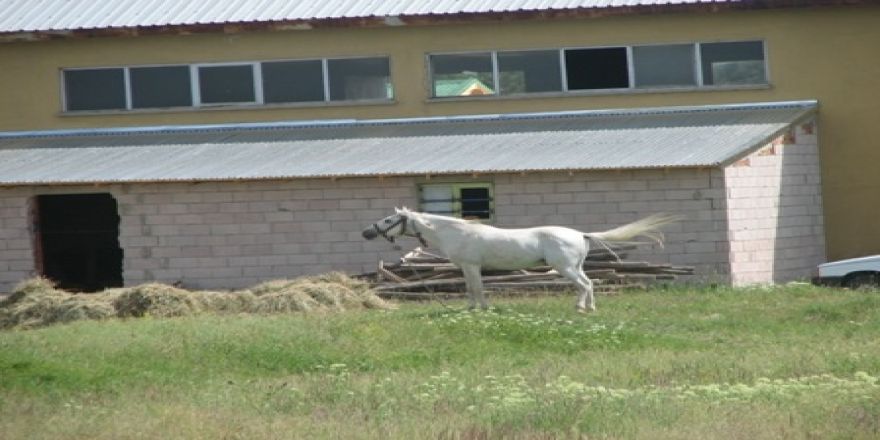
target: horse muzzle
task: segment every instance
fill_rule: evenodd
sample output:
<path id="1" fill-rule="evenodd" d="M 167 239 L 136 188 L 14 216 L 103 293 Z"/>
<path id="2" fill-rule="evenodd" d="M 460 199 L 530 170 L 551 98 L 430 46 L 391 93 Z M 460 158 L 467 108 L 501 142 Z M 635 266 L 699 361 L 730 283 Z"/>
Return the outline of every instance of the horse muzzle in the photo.
<path id="1" fill-rule="evenodd" d="M 379 235 L 375 228 L 376 227 L 370 226 L 362 231 L 362 236 L 367 240 L 371 240 L 375 239 Z"/>

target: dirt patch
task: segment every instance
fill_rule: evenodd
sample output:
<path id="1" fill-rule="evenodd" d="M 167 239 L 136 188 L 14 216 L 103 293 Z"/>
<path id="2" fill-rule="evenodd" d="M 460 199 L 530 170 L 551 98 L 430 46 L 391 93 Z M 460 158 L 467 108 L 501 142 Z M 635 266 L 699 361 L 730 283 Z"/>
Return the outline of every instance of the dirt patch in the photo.
<path id="1" fill-rule="evenodd" d="M 192 291 L 158 283 L 150 283 L 128 288 L 109 289 L 99 293 L 77 294 L 56 289 L 50 280 L 42 278 L 29 279 L 19 284 L 10 296 L 0 301 L 0 329 L 19 328 L 33 328 L 86 319 L 126 318 L 147 316 L 162 317 L 190 316 L 200 314 L 237 314 L 241 313 L 266 314 L 336 311 L 367 308 L 390 309 L 393 305 L 376 296 L 367 283 L 353 279 L 341 273 L 329 273 L 323 275 L 265 282 L 247 289 L 226 292 L 210 291 Z"/>

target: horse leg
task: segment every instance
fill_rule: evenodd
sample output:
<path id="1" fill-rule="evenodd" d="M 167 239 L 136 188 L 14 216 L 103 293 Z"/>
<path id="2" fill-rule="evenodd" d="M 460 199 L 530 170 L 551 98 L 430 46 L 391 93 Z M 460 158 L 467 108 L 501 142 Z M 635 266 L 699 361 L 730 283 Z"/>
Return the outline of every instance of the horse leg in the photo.
<path id="1" fill-rule="evenodd" d="M 596 310 L 593 289 L 593 282 L 588 278 L 580 266 L 557 268 L 556 270 L 561 274 L 574 283 L 578 291 L 578 299 L 576 304 L 576 308 L 578 312 L 584 313 Z"/>
<path id="2" fill-rule="evenodd" d="M 481 273 L 481 267 L 476 265 L 461 265 L 461 268 L 466 281 L 467 290 L 469 295 L 469 308 L 472 309 L 476 307 L 476 301 L 479 300 L 481 308 L 485 311 L 488 307 L 483 292 Z"/>

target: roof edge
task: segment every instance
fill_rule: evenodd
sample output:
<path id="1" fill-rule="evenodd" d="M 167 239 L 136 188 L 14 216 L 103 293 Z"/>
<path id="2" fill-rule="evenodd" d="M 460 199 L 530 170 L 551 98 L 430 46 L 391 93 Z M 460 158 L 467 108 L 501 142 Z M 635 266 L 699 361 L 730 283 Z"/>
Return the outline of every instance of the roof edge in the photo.
<path id="1" fill-rule="evenodd" d="M 392 15 L 252 21 L 170 24 L 146 26 L 104 27 L 59 29 L 13 30 L 0 32 L 0 43 L 44 41 L 50 40 L 104 37 L 133 37 L 153 35 L 180 35 L 218 33 L 230 34 L 257 31 L 288 31 L 348 27 L 357 28 L 444 25 L 480 22 L 562 19 L 589 19 L 615 16 L 672 13 L 714 13 L 733 11 L 845 6 L 876 5 L 876 0 L 764 0 L 760 1 L 721 2 L 607 6 L 572 8 L 424 14 L 398 14 Z"/>
<path id="2" fill-rule="evenodd" d="M 815 112 L 818 107 L 818 100 L 806 100 L 678 106 L 587 110 L 570 110 L 566 111 L 457 115 L 405 118 L 367 119 L 338 119 L 212 124 L 174 125 L 131 127 L 89 128 L 0 132 L 0 139 L 15 139 L 59 137 L 159 134 L 199 132 L 206 131 L 238 131 L 304 128 L 322 128 L 393 125 L 430 124 L 449 122 L 479 122 L 578 117 L 597 117 L 653 115 L 723 111 L 744 111 L 762 109 L 803 108 L 806 113 Z"/>
<path id="3" fill-rule="evenodd" d="M 784 127 L 774 131 L 768 135 L 754 141 L 752 146 L 717 163 L 716 166 L 721 167 L 727 167 L 765 147 L 770 142 L 782 135 L 792 127 L 803 123 L 813 117 L 817 111 L 817 107 L 806 108 L 798 114 Z"/>

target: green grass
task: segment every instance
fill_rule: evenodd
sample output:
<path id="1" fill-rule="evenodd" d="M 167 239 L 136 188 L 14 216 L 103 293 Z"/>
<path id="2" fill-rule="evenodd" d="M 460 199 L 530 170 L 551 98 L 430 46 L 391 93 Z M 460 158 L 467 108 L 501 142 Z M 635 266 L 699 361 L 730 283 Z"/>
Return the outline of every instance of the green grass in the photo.
<path id="1" fill-rule="evenodd" d="M 11 439 L 118 438 L 628 438 L 878 438 L 880 428 L 880 292 L 829 290 L 804 285 L 771 289 L 661 289 L 598 299 L 599 312 L 584 316 L 573 313 L 574 296 L 497 300 L 491 312 L 466 312 L 458 302 L 450 309 L 437 303 L 403 304 L 399 310 L 280 316 L 214 316 L 77 323 L 29 331 L 0 332 L 0 436 Z"/>

